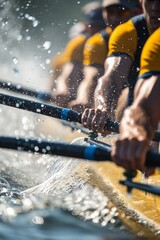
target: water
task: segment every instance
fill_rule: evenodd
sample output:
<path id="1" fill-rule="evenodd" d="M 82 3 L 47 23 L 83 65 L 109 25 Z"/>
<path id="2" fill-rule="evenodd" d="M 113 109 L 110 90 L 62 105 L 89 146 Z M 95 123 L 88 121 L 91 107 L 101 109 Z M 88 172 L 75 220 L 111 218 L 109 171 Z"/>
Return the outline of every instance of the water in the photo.
<path id="1" fill-rule="evenodd" d="M 93 187 L 87 184 L 80 190 L 73 191 L 72 193 L 63 195 L 60 194 L 55 196 L 52 194 L 38 196 L 34 195 L 23 194 L 19 189 L 14 186 L 18 185 L 8 176 L 3 175 L 7 181 L 1 181 L 0 201 L 0 214 L 1 212 L 0 225 L 0 239 L 56 239 L 54 240 L 63 239 L 96 239 L 94 240 L 103 239 L 116 239 L 121 230 L 121 237 L 117 239 L 134 239 L 132 234 L 128 232 L 117 217 L 118 215 L 117 209 L 110 206 L 108 198 L 101 193 L 99 189 Z M 10 186 L 9 181 L 14 187 Z"/>
<path id="2" fill-rule="evenodd" d="M 53 239 L 57 240 L 61 239 L 75 240 L 130 239 L 134 239 L 137 237 L 129 232 L 119 219 L 119 214 L 117 209 L 110 203 L 108 198 L 98 189 L 88 184 L 87 181 L 89 177 L 87 170 L 89 166 L 70 159 L 66 159 L 59 157 L 43 156 L 13 151 L 7 151 L 1 149 L 0 158 L 1 165 L 0 170 L 0 239 L 10 240 L 41 239 L 46 240 Z M 66 0 L 34 0 L 36 1 L 26 0 L 23 1 L 15 0 L 6 1 L 0 0 L 0 32 L 2 37 L 0 40 L 1 48 L 0 52 L 1 56 L 0 60 L 1 66 L 1 78 L 37 90 L 48 90 L 49 78 L 49 61 L 54 54 L 62 50 L 68 38 L 67 31 L 71 25 L 81 19 L 79 7 L 87 1 L 71 1 L 67 2 L 67 7 L 62 9 L 62 1 L 65 5 Z M 0 134 L 6 136 L 29 137 L 62 141 L 60 128 L 52 132 L 52 120 L 50 126 L 48 118 L 42 117 L 38 115 L 17 109 L 12 109 L 5 106 L 0 106 Z M 76 8 L 73 12 L 73 4 Z"/>

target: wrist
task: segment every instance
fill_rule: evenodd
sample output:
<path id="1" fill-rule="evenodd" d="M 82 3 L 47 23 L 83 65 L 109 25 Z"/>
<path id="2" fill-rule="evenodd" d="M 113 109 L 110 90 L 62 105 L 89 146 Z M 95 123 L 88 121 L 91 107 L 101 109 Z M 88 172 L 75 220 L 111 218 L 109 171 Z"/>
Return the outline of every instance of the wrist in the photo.
<path id="1" fill-rule="evenodd" d="M 145 110 L 143 109 L 139 106 L 132 106 L 126 110 L 125 111 L 125 117 L 127 121 L 127 125 L 129 125 L 129 127 L 133 129 L 133 131 L 137 132 L 136 136 L 137 135 L 138 137 L 138 135 L 143 138 L 148 138 L 146 139 L 151 140 L 153 136 L 154 130 L 151 123 L 150 119 Z"/>

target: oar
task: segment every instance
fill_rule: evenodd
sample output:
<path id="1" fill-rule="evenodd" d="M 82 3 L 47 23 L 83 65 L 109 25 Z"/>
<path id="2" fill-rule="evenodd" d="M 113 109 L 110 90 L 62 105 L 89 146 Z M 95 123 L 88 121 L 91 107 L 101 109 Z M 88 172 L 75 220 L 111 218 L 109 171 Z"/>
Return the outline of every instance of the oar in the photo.
<path id="1" fill-rule="evenodd" d="M 24 87 L 19 84 L 13 84 L 13 83 L 0 80 L 0 88 L 3 89 L 17 93 L 22 94 L 29 96 L 45 101 L 51 101 L 51 94 L 49 93 L 44 92 L 40 91 L 35 91 L 31 89 Z"/>
<path id="2" fill-rule="evenodd" d="M 0 93 L 0 104 L 1 104 L 16 108 L 29 111 L 40 114 L 52 117 L 71 122 L 74 122 L 81 123 L 81 113 L 78 113 L 72 110 L 55 106 L 52 105 L 39 102 L 28 100 L 21 98 L 15 97 Z M 118 133 L 119 131 L 119 124 L 118 122 L 114 122 L 108 119 L 106 122 L 105 127 L 105 129 L 109 131 Z M 153 140 L 155 141 L 159 141 L 160 139 L 160 132 L 157 132 L 156 130 Z"/>
<path id="3" fill-rule="evenodd" d="M 130 189 L 130 193 L 132 189 L 137 189 L 145 192 L 152 193 L 152 194 L 160 196 L 160 187 L 154 185 L 144 184 L 138 182 L 134 182 L 126 180 L 120 180 L 119 182 L 120 184 L 125 186 Z"/>
<path id="4" fill-rule="evenodd" d="M 50 101 L 51 101 L 51 95 L 48 93 L 47 93 L 40 91 L 36 91 L 29 89 L 25 87 L 23 87 L 19 84 L 14 84 L 10 82 L 5 82 L 7 81 L 0 80 L 0 88 L 17 93 L 22 94 L 36 98 L 47 102 Z M 90 132 L 88 129 L 78 126 L 71 122 L 71 123 L 64 121 L 62 121 L 62 124 L 68 126 L 72 129 L 75 130 L 79 130 L 84 133 L 87 134 L 91 133 Z"/>
<path id="5" fill-rule="evenodd" d="M 2 80 L 0 82 L 0 88 L 4 89 L 18 93 L 26 95 L 37 98 L 38 99 L 45 101 L 51 101 L 51 95 L 50 93 L 46 93 L 41 91 L 35 91 L 22 86 L 18 84 L 17 85 L 9 82 L 6 82 Z M 107 120 L 106 123 L 105 129 L 114 132 L 119 133 L 119 123 L 117 122 L 112 122 L 111 120 Z M 156 131 L 154 136 L 153 141 L 157 141 L 156 142 L 160 141 L 160 132 Z M 2 104 L 7 105 L 7 104 L 1 102 Z M 25 110 L 29 110 L 30 111 L 29 109 L 25 109 Z M 84 128 L 83 131 L 84 132 L 85 132 Z"/>
<path id="6" fill-rule="evenodd" d="M 112 161 L 111 158 L 111 149 L 108 144 L 106 149 L 104 144 L 101 145 L 103 146 L 95 146 L 96 142 L 92 145 L 88 146 L 72 145 L 64 143 L 52 142 L 46 141 L 42 141 L 30 139 L 19 138 L 9 137 L 5 137 L 1 136 L 0 139 L 0 148 L 29 152 L 44 154 L 63 156 L 67 157 L 71 157 L 85 160 L 100 161 Z M 120 181 L 120 183 L 127 186 L 127 189 L 129 189 L 129 193 L 131 192 L 132 188 L 136 188 L 143 191 L 152 193 L 156 195 L 160 195 L 160 188 L 153 186 L 134 182 L 125 180 L 127 181 Z M 151 167 L 160 167 L 160 154 L 155 153 L 151 152 L 148 152 L 146 159 L 146 166 Z"/>
<path id="7" fill-rule="evenodd" d="M 61 123 L 65 126 L 66 126 L 70 127 L 72 130 L 76 130 L 87 135 L 93 134 L 93 132 L 88 129 L 81 126 L 75 122 L 69 122 L 62 120 L 61 119 Z M 96 136 L 97 138 L 97 133 Z M 95 134 L 94 135 L 95 137 Z"/>
<path id="8" fill-rule="evenodd" d="M 39 102 L 28 100 L 21 98 L 15 97 L 0 93 L 0 104 L 1 104 L 16 108 L 23 110 L 25 110 L 40 114 L 56 118 L 67 121 L 81 123 L 81 113 L 78 113 L 72 110 L 55 106 L 48 104 L 46 104 Z M 107 120 L 105 128 L 108 130 L 113 132 L 117 132 L 119 124 L 117 122 L 113 122 L 109 120 Z"/>
<path id="9" fill-rule="evenodd" d="M 0 139 L 0 148 L 16 150 L 21 151 L 33 152 L 42 154 L 46 154 L 64 156 L 89 160 L 96 161 L 112 161 L 111 158 L 111 148 L 108 147 L 103 149 L 94 145 L 87 146 L 75 145 L 64 143 L 49 141 L 45 141 L 33 139 L 23 138 L 7 137 L 1 136 Z M 147 154 L 146 159 L 146 166 L 151 167 L 160 167 L 160 154 L 149 151 Z"/>
<path id="10" fill-rule="evenodd" d="M 49 141 L 41 141 L 34 139 L 17 138 L 13 137 L 7 137 L 1 136 L 0 139 L 0 148 L 14 150 L 37 153 L 44 154 L 55 155 L 64 156 L 83 159 L 97 161 L 107 161 L 105 160 L 111 161 L 111 155 L 110 157 L 111 148 L 106 150 L 98 147 L 94 145 L 87 146 L 75 145 L 64 143 Z"/>
<path id="11" fill-rule="evenodd" d="M 133 189 L 137 189 L 145 192 L 152 193 L 152 194 L 160 196 L 160 187 L 159 187 L 152 185 L 147 184 L 143 184 L 139 182 L 134 182 L 131 180 L 135 177 L 135 173 L 129 173 L 129 175 L 126 171 L 124 174 L 127 179 L 125 180 L 120 180 L 119 183 L 127 187 L 127 193 L 130 195 Z M 105 149 L 110 151 L 111 147 L 112 146 L 107 143 L 104 143 L 94 139 L 88 138 L 85 139 L 86 142 L 96 146 L 102 149 Z M 148 153 L 147 159 L 149 159 L 149 157 L 153 158 L 155 157 L 151 156 L 152 154 L 149 156 L 150 153 Z M 147 164 L 150 164 L 148 161 Z"/>

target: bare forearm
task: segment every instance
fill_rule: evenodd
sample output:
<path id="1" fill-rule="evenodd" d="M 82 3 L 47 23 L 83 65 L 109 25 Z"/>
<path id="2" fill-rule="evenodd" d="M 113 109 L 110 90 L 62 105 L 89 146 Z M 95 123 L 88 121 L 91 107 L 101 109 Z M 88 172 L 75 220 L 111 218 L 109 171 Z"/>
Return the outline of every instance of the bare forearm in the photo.
<path id="1" fill-rule="evenodd" d="M 114 117 L 114 112 L 116 108 L 118 101 L 118 99 L 121 94 L 124 84 L 127 82 L 130 68 L 132 63 L 132 61 L 129 57 L 123 56 L 119 57 L 110 57 L 106 59 L 105 66 L 105 74 L 99 79 L 97 87 L 95 91 L 95 108 L 106 110 L 111 117 Z M 126 66 L 126 68 L 123 67 Z"/>
<path id="2" fill-rule="evenodd" d="M 133 105 L 142 109 L 142 111 L 145 111 L 149 119 L 150 125 L 153 130 L 156 129 L 158 123 L 160 119 L 160 108 L 156 106 L 158 105 L 160 101 L 160 93 L 159 95 L 160 87 L 160 77 L 156 76 L 152 76 L 151 78 L 147 80 L 143 80 L 143 79 L 138 83 L 136 88 L 135 91 L 135 100 Z"/>
<path id="3" fill-rule="evenodd" d="M 95 108 L 98 109 L 106 110 L 111 118 L 114 118 L 114 112 L 116 108 L 119 96 L 120 96 L 122 89 L 122 85 L 116 83 L 115 79 L 113 79 L 113 77 L 107 80 L 102 78 L 100 78 L 96 89 L 95 92 L 95 99 L 94 97 L 95 103 Z"/>

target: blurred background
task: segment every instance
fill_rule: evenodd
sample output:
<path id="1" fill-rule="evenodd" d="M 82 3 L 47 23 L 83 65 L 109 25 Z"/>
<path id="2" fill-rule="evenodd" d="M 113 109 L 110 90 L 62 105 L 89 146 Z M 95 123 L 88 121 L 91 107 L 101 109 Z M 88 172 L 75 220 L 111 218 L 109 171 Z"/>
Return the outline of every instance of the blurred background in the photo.
<path id="1" fill-rule="evenodd" d="M 12 0 L 8 1 L 0 0 L 0 21 L 1 41 L 0 39 L 1 47 L 0 53 L 1 55 L 0 59 L 1 69 L 1 78 L 13 82 L 22 84 L 26 86 L 28 85 L 35 88 L 38 85 L 39 90 L 44 90 L 48 87 L 50 64 L 50 60 L 54 55 L 63 50 L 68 40 L 68 31 L 72 25 L 84 19 L 81 11 L 81 7 L 91 0 L 82 0 L 78 1 L 72 0 L 67 1 L 65 0 Z"/>

